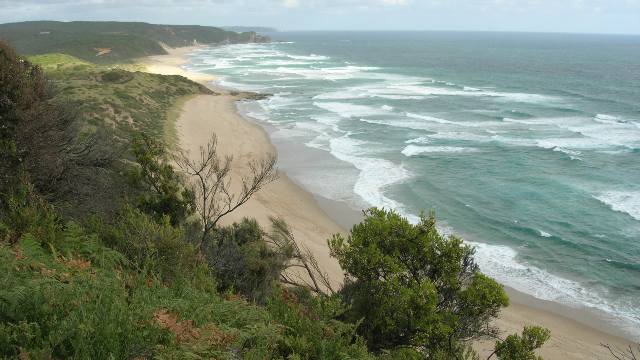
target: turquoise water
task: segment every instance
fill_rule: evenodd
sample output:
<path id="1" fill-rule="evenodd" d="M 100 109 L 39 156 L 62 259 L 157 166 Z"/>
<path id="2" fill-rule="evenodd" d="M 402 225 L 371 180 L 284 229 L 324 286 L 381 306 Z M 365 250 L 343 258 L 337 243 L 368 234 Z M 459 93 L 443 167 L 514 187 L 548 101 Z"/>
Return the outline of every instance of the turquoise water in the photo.
<path id="1" fill-rule="evenodd" d="M 575 307 L 588 307 L 603 312 L 630 336 L 640 340 L 640 37 L 585 35 L 483 33 L 305 33 L 275 33 L 279 43 L 238 45 L 204 49 L 194 54 L 188 67 L 218 75 L 222 86 L 274 94 L 266 100 L 239 105 L 248 116 L 273 124 L 276 130 L 272 135 L 275 144 L 299 144 L 331 155 L 330 161 L 304 163 L 296 179 L 312 191 L 332 199 L 345 201 L 355 208 L 374 206 L 394 208 L 413 219 L 424 209 L 435 209 L 445 231 L 453 231 L 477 246 L 477 257 L 482 270 L 505 284 L 536 297 Z"/>

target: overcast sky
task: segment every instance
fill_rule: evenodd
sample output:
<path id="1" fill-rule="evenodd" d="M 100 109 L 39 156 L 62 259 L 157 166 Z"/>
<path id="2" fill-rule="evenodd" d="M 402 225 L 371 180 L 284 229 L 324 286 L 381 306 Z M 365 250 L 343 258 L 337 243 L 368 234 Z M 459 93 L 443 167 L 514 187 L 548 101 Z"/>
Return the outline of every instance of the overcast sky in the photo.
<path id="1" fill-rule="evenodd" d="M 100 20 L 145 21 L 155 23 L 178 24 L 270 26 L 285 30 L 458 30 L 572 32 L 640 34 L 640 0 L 137 0 L 0 0 L 0 22 L 12 22 L 28 20 Z"/>

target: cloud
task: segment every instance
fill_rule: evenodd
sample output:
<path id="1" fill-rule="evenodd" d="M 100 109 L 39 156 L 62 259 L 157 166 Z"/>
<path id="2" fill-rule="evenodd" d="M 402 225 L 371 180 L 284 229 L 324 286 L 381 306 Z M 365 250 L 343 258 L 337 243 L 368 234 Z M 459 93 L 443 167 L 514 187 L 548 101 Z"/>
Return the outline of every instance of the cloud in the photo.
<path id="1" fill-rule="evenodd" d="M 399 5 L 402 6 L 408 5 L 408 0 L 381 0 L 382 3 L 386 5 L 390 5 L 395 6 Z"/>
<path id="2" fill-rule="evenodd" d="M 300 4 L 299 0 L 283 0 L 283 6 L 287 8 L 295 8 L 299 6 Z"/>
<path id="3" fill-rule="evenodd" d="M 387 29 L 486 30 L 534 31 L 620 32 L 640 33 L 640 0 L 404 0 L 0 0 L 0 22 L 13 22 L 29 20 L 110 20 L 213 25 L 266 25 L 283 29 L 382 30 Z"/>

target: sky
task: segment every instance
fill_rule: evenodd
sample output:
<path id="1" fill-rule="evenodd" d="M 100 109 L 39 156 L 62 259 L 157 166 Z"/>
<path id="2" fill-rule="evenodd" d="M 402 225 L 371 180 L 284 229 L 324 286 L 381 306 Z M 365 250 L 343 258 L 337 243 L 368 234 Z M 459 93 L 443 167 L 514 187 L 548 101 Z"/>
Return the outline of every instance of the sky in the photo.
<path id="1" fill-rule="evenodd" d="M 266 26 L 286 30 L 448 30 L 471 31 L 518 31 L 640 34 L 640 0 L 136 0 L 0 0 L 0 22 L 14 22 L 30 20 L 97 20 L 142 21 L 167 24 L 193 24 L 219 26 Z"/>

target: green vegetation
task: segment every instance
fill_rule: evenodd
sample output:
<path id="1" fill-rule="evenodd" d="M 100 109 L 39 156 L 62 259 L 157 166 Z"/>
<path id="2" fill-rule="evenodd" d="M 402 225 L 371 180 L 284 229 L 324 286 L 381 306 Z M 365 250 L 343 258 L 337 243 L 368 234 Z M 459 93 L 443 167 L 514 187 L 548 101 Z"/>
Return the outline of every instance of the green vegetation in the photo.
<path id="1" fill-rule="evenodd" d="M 473 249 L 454 236 L 447 238 L 438 233 L 434 216 L 421 218 L 420 224 L 413 225 L 396 213 L 371 208 L 362 223 L 354 226 L 348 240 L 337 234 L 330 242 L 330 247 L 348 276 L 347 283 L 340 293 L 347 307 L 344 318 L 351 322 L 363 319 L 358 330 L 372 349 L 388 349 L 400 346 L 417 348 L 429 358 L 441 358 L 447 354 L 464 354 L 464 343 L 482 335 L 495 335 L 496 331 L 488 326 L 489 321 L 498 315 L 501 308 L 508 305 L 508 299 L 501 286 L 493 280 L 481 274 L 473 260 Z"/>
<path id="2" fill-rule="evenodd" d="M 114 214 L 121 206 L 126 197 L 137 197 L 136 188 L 139 184 L 131 183 L 122 174 L 137 171 L 131 166 L 136 157 L 133 140 L 144 134 L 149 138 L 163 139 L 171 120 L 169 114 L 177 102 L 194 95 L 212 93 L 209 89 L 180 76 L 166 76 L 126 70 L 120 68 L 94 65 L 64 54 L 45 54 L 28 58 L 46 71 L 52 89 L 49 102 L 56 107 L 69 107 L 75 115 L 73 133 L 79 133 L 91 142 L 92 153 L 99 155 L 100 165 L 91 169 L 83 169 L 70 176 L 75 184 L 72 191 L 61 191 L 56 187 L 49 198 L 64 214 L 77 218 L 87 213 Z"/>
<path id="3" fill-rule="evenodd" d="M 499 359 L 538 360 L 543 359 L 535 354 L 535 350 L 541 347 L 550 338 L 550 334 L 549 330 L 536 327 L 525 327 L 521 336 L 516 334 L 510 335 L 503 341 L 496 342 L 495 353 Z"/>
<path id="4" fill-rule="evenodd" d="M 59 70 L 64 70 L 85 69 L 92 66 L 89 62 L 84 61 L 73 56 L 60 53 L 48 53 L 50 54 L 35 55 L 28 58 L 29 61 L 34 64 L 39 66 L 45 71 L 49 72 Z"/>
<path id="5" fill-rule="evenodd" d="M 0 42 L 0 306 L 0 357 L 26 359 L 409 359 L 478 359 L 468 344 L 474 338 L 494 334 L 488 324 L 508 301 L 501 286 L 477 271 L 472 250 L 455 237 L 445 238 L 438 233 L 432 216 L 414 226 L 393 212 L 370 209 L 364 222 L 354 227 L 347 239 L 336 235 L 329 245 L 349 276 L 346 286 L 334 293 L 309 253 L 299 248 L 283 220 L 273 219 L 273 231 L 266 233 L 255 220 L 249 219 L 224 227 L 217 222 L 272 179 L 274 159 L 249 164 L 253 173 L 242 181 L 242 192 L 231 197 L 228 173 L 232 161 L 218 158 L 213 139 L 200 160 L 187 163 L 189 175 L 201 180 L 201 188 L 193 188 L 172 166 L 166 146 L 159 142 L 171 103 L 206 90 L 184 78 L 100 68 L 66 56 L 52 55 L 34 58 L 45 66 L 52 82 L 48 82 L 40 68 L 17 56 L 10 47 Z M 497 342 L 494 355 L 503 360 L 537 359 L 534 352 L 550 337 L 548 331 L 535 327 Z M 301 269 L 313 285 L 292 281 L 291 271 Z"/>
<path id="6" fill-rule="evenodd" d="M 107 64 L 128 61 L 145 56 L 167 54 L 162 45 L 177 47 L 199 44 L 265 42 L 269 39 L 252 32 L 237 33 L 213 27 L 176 25 L 159 25 L 136 22 L 70 22 L 36 21 L 6 24 L 0 24 L 0 39 L 8 42 L 22 54 L 29 55 L 52 53 L 64 53 L 92 63 Z"/>

